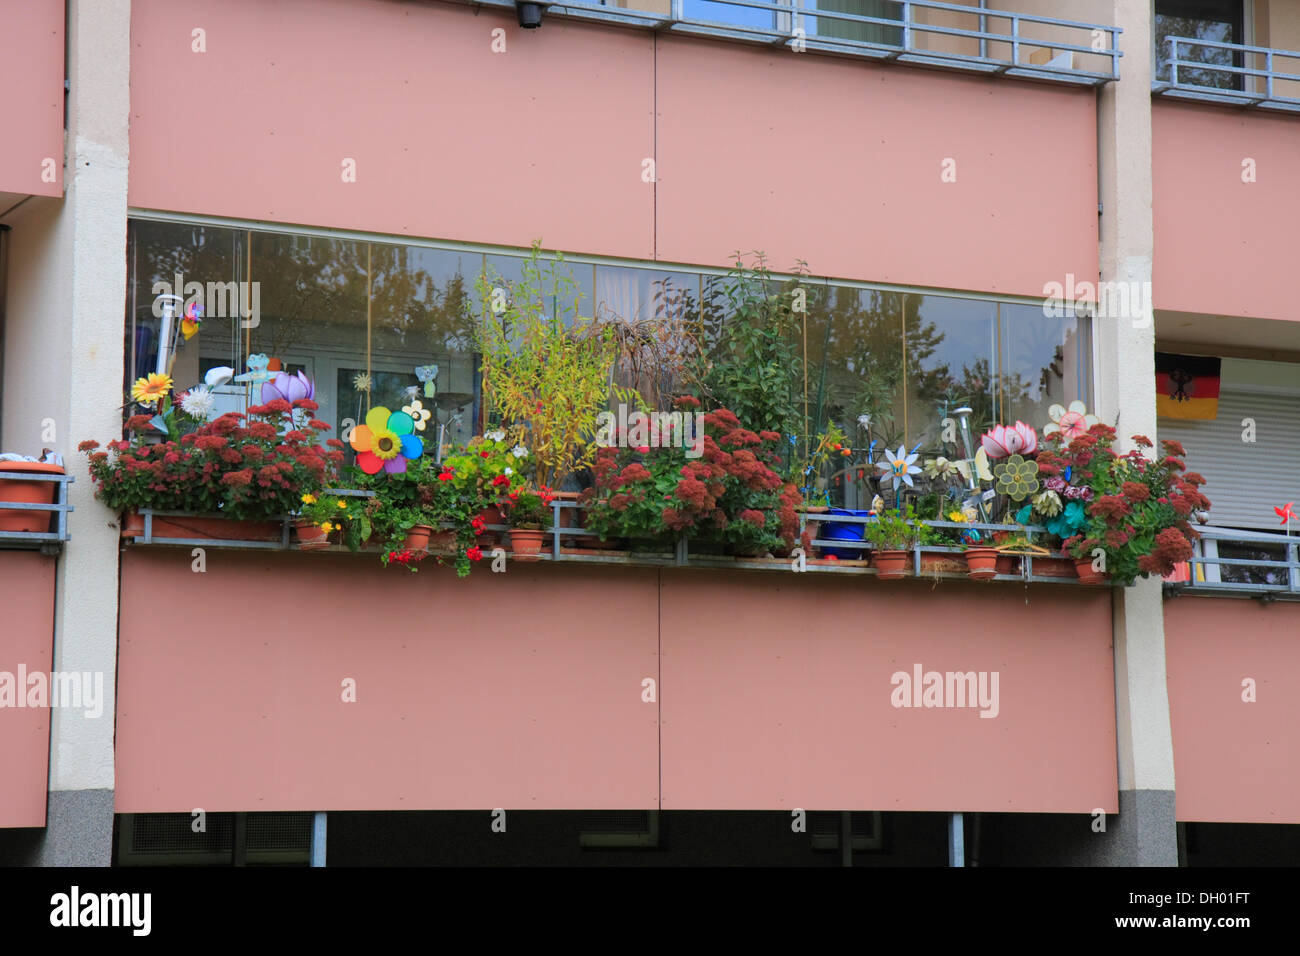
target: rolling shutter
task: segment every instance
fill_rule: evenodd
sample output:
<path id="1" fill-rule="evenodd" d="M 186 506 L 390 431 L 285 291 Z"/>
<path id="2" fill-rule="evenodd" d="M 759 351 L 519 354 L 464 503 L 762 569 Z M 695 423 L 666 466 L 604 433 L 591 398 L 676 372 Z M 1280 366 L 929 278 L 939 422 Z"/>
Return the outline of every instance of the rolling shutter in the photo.
<path id="1" fill-rule="evenodd" d="M 1211 502 L 1210 525 L 1282 531 L 1273 507 L 1292 501 L 1300 502 L 1300 395 L 1229 388 L 1226 383 L 1221 392 L 1217 419 L 1209 421 L 1158 419 L 1158 438 L 1178 440 L 1186 447 L 1188 470 L 1202 474 L 1208 481 L 1202 490 Z M 1244 418 L 1255 421 L 1255 443 L 1243 442 Z"/>

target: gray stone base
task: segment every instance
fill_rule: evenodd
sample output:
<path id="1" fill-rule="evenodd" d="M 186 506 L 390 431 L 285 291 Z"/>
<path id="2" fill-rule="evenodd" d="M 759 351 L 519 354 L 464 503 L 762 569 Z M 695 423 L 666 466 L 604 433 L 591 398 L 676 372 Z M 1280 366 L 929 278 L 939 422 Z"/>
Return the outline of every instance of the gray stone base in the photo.
<path id="1" fill-rule="evenodd" d="M 39 829 L 0 830 L 0 866 L 110 866 L 111 862 L 114 815 L 114 790 L 81 790 L 77 791 L 51 791 L 48 796 L 46 828 Z"/>
<path id="2" fill-rule="evenodd" d="M 1179 866 L 1178 832 L 1174 817 L 1174 792 L 1170 790 L 1119 791 L 1119 813 L 1105 816 L 1105 833 L 1093 831 L 1094 817 L 1080 814 L 981 814 L 977 864 L 989 866 Z M 967 848 L 968 866 L 972 850 Z"/>

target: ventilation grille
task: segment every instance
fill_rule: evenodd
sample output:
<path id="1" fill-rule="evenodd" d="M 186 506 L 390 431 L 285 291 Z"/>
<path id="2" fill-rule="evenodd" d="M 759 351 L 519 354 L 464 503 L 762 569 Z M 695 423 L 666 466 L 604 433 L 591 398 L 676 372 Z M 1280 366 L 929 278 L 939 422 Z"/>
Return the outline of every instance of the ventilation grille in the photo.
<path id="1" fill-rule="evenodd" d="M 169 814 L 149 814 L 135 815 L 132 828 L 131 851 L 136 854 L 153 855 L 207 855 L 216 854 L 231 855 L 233 844 L 233 816 L 226 813 L 208 813 L 205 822 L 206 832 L 195 832 L 192 828 L 196 818 L 186 813 Z"/>
<path id="2" fill-rule="evenodd" d="M 313 814 L 307 813 L 269 813 L 252 815 L 247 819 L 246 845 L 248 852 L 295 853 L 311 854 Z"/>

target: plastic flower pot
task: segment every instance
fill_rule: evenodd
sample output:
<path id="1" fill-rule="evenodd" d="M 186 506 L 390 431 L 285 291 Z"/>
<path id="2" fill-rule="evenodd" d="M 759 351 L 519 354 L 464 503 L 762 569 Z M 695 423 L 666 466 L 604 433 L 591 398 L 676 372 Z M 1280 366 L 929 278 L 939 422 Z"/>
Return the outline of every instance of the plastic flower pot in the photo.
<path id="1" fill-rule="evenodd" d="M 976 580 L 990 580 L 998 574 L 996 566 L 999 555 L 996 549 L 988 547 L 971 547 L 964 552 L 968 571 L 968 576 Z"/>
<path id="2" fill-rule="evenodd" d="M 864 542 L 864 524 L 830 522 L 822 522 L 817 537 L 842 541 Z M 863 553 L 861 548 L 828 547 L 822 547 L 822 554 L 840 559 L 859 559 Z M 870 516 L 868 511 L 830 508 L 826 513 L 830 515 L 865 517 Z"/>
<path id="3" fill-rule="evenodd" d="M 175 538 L 244 541 L 278 541 L 282 539 L 283 524 L 279 521 L 240 520 L 219 517 L 183 516 L 154 516 L 152 524 L 152 534 L 154 538 Z"/>
<path id="4" fill-rule="evenodd" d="M 8 477 L 0 479 L 0 501 L 29 503 L 52 504 L 57 501 L 58 485 L 53 482 L 30 481 Z M 14 510 L 2 509 L 0 513 L 0 530 L 25 533 L 47 533 L 53 530 L 54 512 L 34 510 Z M 0 461 L 0 472 L 52 474 L 65 474 L 64 468 L 55 464 L 44 462 Z"/>
<path id="5" fill-rule="evenodd" d="M 529 562 L 540 560 L 540 555 L 545 533 L 540 529 L 511 528 L 509 533 L 513 560 Z"/>
<path id="6" fill-rule="evenodd" d="M 1106 574 L 1094 570 L 1092 556 L 1075 559 L 1074 564 L 1077 576 L 1082 584 L 1089 585 L 1098 585 L 1104 583 Z"/>
<path id="7" fill-rule="evenodd" d="M 330 547 L 329 535 L 320 527 L 310 520 L 302 519 L 294 522 L 295 537 L 300 550 L 318 550 Z"/>
<path id="8" fill-rule="evenodd" d="M 921 558 L 921 572 L 930 574 L 949 573 L 960 574 L 967 572 L 967 565 L 961 554 L 946 552 L 932 552 L 922 551 Z"/>
<path id="9" fill-rule="evenodd" d="M 996 561 L 996 570 L 998 575 L 1014 575 L 1019 573 L 1020 567 L 1020 559 L 1018 555 L 1009 553 L 999 552 Z"/>
<path id="10" fill-rule="evenodd" d="M 409 529 L 404 544 L 404 549 L 412 551 L 422 551 L 429 547 L 431 535 L 435 529 L 427 525 L 418 524 Z"/>
<path id="11" fill-rule="evenodd" d="M 1066 578 L 1072 579 L 1076 577 L 1076 573 L 1073 559 L 1065 556 L 1036 556 L 1032 556 L 1032 574 L 1037 577 Z"/>
<path id="12" fill-rule="evenodd" d="M 877 570 L 877 577 L 882 580 L 893 580 L 905 578 L 911 574 L 909 566 L 912 552 L 900 550 L 874 550 L 872 558 L 872 564 Z"/>

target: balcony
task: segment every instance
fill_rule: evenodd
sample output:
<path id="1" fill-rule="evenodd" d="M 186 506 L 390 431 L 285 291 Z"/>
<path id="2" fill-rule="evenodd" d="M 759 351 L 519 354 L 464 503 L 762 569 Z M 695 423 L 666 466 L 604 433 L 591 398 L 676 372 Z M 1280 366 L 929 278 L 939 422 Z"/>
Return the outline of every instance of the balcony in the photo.
<path id="1" fill-rule="evenodd" d="M 1277 600 L 1300 601 L 1300 538 L 1266 533 L 1214 528 L 1201 528 L 1201 541 L 1196 542 L 1196 555 L 1190 562 L 1186 581 L 1166 581 L 1166 593 L 1259 598 L 1266 602 Z"/>
<path id="2" fill-rule="evenodd" d="M 1118 27 L 928 0 L 901 0 L 890 4 L 896 17 L 877 17 L 820 8 L 802 1 L 769 3 L 758 0 L 627 0 L 648 9 L 635 9 L 601 3 L 566 2 L 547 6 L 547 13 L 677 34 L 701 36 L 758 44 L 799 53 L 810 52 L 1097 87 L 1119 79 Z M 486 0 L 481 5 L 513 9 L 515 0 Z"/>
<path id="3" fill-rule="evenodd" d="M 67 487 L 76 479 L 70 475 L 24 471 L 8 471 L 0 462 L 0 499 L 21 493 L 25 500 L 18 501 L 0 500 L 0 548 L 38 549 L 47 554 L 56 554 L 70 537 L 67 515 L 75 509 L 67 503 Z M 40 513 L 47 513 L 51 514 L 47 526 Z M 48 493 L 42 488 L 43 484 L 52 486 Z M 39 500 L 48 497 L 54 500 L 50 501 Z M 48 530 L 37 530 L 46 525 Z"/>
<path id="4" fill-rule="evenodd" d="M 1288 112 L 1300 112 L 1300 53 L 1286 50 L 1187 37 L 1171 36 L 1167 38 L 1169 76 L 1153 82 L 1153 93 L 1163 97 Z"/>

